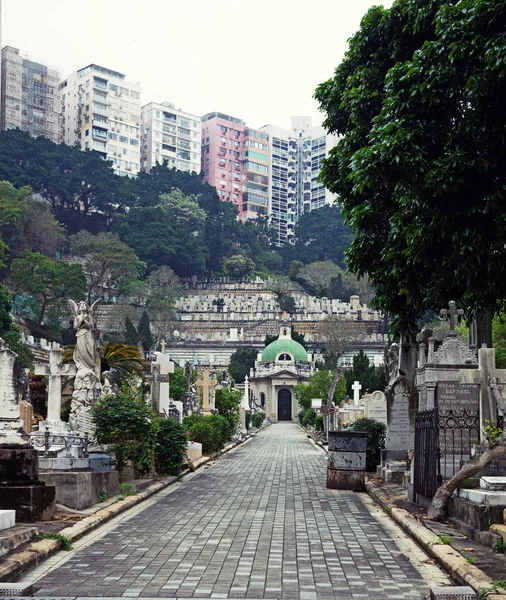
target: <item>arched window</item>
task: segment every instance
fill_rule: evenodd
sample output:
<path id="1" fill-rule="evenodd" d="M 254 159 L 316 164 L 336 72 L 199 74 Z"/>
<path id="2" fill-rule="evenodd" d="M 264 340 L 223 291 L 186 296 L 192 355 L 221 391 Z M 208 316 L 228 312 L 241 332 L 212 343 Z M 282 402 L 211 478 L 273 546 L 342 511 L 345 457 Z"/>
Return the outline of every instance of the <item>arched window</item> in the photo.
<path id="1" fill-rule="evenodd" d="M 261 392 L 263 393 L 260 393 L 260 402 L 262 407 L 266 406 L 265 405 L 265 393 Z"/>
<path id="2" fill-rule="evenodd" d="M 284 353 L 280 355 L 278 359 L 280 361 L 291 361 L 292 359 L 292 358 L 288 353 Z"/>
<path id="3" fill-rule="evenodd" d="M 286 336 L 287 335 L 287 331 L 285 328 L 283 331 L 283 335 Z"/>

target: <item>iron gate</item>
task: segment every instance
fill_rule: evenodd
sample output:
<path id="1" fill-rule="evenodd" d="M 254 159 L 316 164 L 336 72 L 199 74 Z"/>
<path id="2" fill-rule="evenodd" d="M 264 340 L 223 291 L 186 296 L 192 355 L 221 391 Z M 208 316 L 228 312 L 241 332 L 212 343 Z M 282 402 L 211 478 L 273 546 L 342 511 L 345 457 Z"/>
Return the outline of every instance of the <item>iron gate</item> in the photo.
<path id="1" fill-rule="evenodd" d="M 479 442 L 480 428 L 479 411 L 455 411 L 451 410 L 441 411 L 435 408 L 427 411 L 417 411 L 415 419 L 414 492 L 430 500 L 434 495 L 438 487 L 446 480 L 450 479 L 470 458 L 471 446 Z"/>

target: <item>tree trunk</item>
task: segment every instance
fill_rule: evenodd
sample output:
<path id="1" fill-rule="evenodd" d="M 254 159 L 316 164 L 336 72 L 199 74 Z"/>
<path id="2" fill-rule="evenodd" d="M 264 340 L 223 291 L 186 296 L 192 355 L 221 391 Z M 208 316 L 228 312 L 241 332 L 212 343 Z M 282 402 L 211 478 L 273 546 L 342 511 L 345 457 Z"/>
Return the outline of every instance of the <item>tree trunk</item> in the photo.
<path id="1" fill-rule="evenodd" d="M 463 484 L 465 480 L 481 470 L 491 461 L 499 459 L 506 455 L 506 440 L 503 440 L 487 450 L 480 458 L 477 462 L 465 466 L 456 473 L 453 477 L 438 488 L 430 506 L 428 512 L 428 518 L 437 521 L 444 521 L 447 517 L 449 503 L 453 492 Z"/>
<path id="2" fill-rule="evenodd" d="M 327 404 L 331 404 L 332 403 L 336 387 L 342 375 L 342 370 L 339 368 L 337 368 L 336 375 L 333 380 L 330 387 L 328 395 Z"/>
<path id="3" fill-rule="evenodd" d="M 493 315 L 491 311 L 486 309 L 478 313 L 476 317 L 477 349 L 481 348 L 484 343 L 489 348 L 493 348 L 492 337 L 492 319 Z"/>

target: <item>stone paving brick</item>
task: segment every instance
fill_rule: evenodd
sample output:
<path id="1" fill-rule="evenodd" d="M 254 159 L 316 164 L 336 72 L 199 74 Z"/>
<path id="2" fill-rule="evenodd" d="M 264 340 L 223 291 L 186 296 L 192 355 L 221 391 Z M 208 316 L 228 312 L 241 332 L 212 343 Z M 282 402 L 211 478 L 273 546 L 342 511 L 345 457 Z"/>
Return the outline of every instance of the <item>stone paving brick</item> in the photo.
<path id="1" fill-rule="evenodd" d="M 424 599 L 430 584 L 403 553 L 387 530 L 366 506 L 360 494 L 325 489 L 326 471 L 325 457 L 309 441 L 295 424 L 274 424 L 247 444 L 224 456 L 210 468 L 195 475 L 174 491 L 159 497 L 156 502 L 110 529 L 102 538 L 80 548 L 68 561 L 54 569 L 36 583 L 38 597 L 179 598 L 327 600 L 331 598 L 381 600 Z"/>

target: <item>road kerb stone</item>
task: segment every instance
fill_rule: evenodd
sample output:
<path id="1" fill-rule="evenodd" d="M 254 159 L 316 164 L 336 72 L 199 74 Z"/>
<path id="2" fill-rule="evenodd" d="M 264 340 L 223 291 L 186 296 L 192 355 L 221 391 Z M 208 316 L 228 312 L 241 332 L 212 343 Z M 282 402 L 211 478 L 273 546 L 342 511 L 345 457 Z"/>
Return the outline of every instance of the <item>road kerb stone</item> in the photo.
<path id="1" fill-rule="evenodd" d="M 81 538 L 113 518 L 126 511 L 180 480 L 191 471 L 187 469 L 169 481 L 160 481 L 155 483 L 141 493 L 126 498 L 99 510 L 75 524 L 60 531 L 60 535 L 67 537 L 71 543 Z M 0 566 L 0 582 L 13 582 L 61 549 L 61 542 L 53 539 L 42 539 L 28 544 L 21 550 L 3 557 Z M 196 469 L 206 465 L 255 436 L 258 432 L 246 436 L 243 440 L 230 443 L 217 453 L 209 457 L 203 457 L 194 463 Z M 260 431 L 268 425 L 264 425 Z"/>
<path id="2" fill-rule="evenodd" d="M 448 545 L 434 543 L 437 539 L 433 532 L 418 521 L 407 511 L 392 505 L 388 496 L 378 485 L 370 480 L 366 480 L 366 488 L 368 493 L 391 517 L 405 532 L 419 544 L 426 553 L 434 558 L 438 564 L 460 584 L 470 586 L 478 593 L 485 589 L 493 589 L 492 582 L 493 580 L 477 567 L 470 564 L 464 556 Z M 500 589 L 495 592 L 497 597 L 506 597 L 506 590 Z"/>

